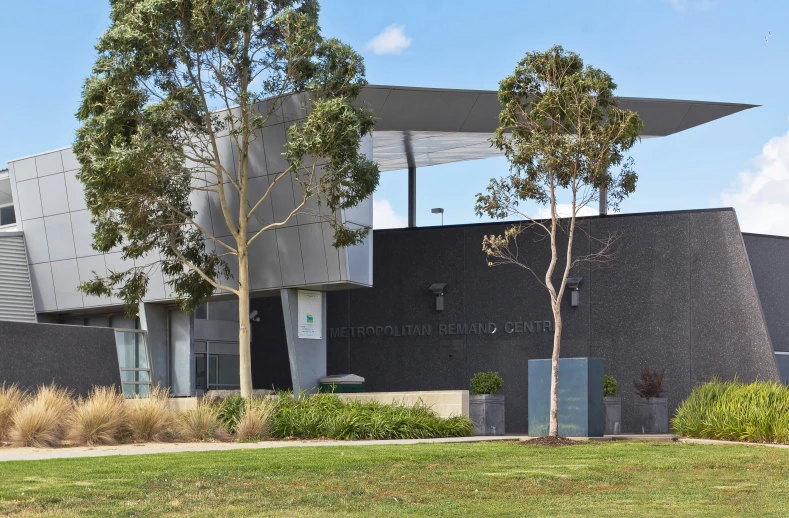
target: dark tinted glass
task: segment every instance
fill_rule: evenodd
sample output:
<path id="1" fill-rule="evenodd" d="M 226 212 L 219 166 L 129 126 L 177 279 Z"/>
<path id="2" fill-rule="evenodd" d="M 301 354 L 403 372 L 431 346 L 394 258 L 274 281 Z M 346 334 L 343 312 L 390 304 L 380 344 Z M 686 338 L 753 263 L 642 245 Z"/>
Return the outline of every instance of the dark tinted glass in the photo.
<path id="1" fill-rule="evenodd" d="M 0 226 L 12 224 L 16 223 L 15 219 L 14 206 L 8 206 L 0 208 Z"/>

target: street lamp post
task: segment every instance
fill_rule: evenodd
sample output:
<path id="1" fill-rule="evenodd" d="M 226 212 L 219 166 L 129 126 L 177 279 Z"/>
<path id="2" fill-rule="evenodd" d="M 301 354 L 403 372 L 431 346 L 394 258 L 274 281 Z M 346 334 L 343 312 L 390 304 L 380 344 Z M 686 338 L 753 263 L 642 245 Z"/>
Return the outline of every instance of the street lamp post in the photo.
<path id="1" fill-rule="evenodd" d="M 443 219 L 444 209 L 442 208 L 434 208 L 430 211 L 434 214 L 441 214 L 441 224 L 443 227 Z"/>

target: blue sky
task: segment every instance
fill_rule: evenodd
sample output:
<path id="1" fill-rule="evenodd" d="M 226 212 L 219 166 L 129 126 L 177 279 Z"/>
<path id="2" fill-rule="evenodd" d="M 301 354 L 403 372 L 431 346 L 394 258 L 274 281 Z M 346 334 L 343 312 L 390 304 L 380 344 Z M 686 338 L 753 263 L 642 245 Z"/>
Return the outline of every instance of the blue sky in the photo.
<path id="1" fill-rule="evenodd" d="M 633 212 L 735 206 L 744 230 L 789 235 L 789 70 L 785 64 L 789 48 L 789 2 L 758 0 L 747 2 L 728 0 L 615 0 L 543 2 L 521 0 L 477 2 L 457 0 L 401 0 L 397 2 L 341 0 L 324 2 L 321 23 L 325 34 L 349 42 L 366 57 L 369 82 L 376 84 L 483 89 L 494 89 L 528 50 L 543 50 L 557 43 L 581 55 L 586 62 L 609 72 L 619 85 L 619 95 L 751 103 L 763 106 L 667 138 L 644 140 L 633 152 L 640 178 L 637 191 L 622 205 L 622 212 Z M 74 117 L 82 84 L 94 59 L 93 43 L 108 24 L 108 4 L 105 0 L 68 2 L 50 1 L 5 3 L 0 9 L 2 27 L 0 99 L 0 168 L 9 159 L 70 145 L 76 125 Z M 446 224 L 478 222 L 473 212 L 474 195 L 484 189 L 489 178 L 507 172 L 503 158 L 419 169 L 418 223 L 423 226 L 440 222 L 429 208 L 444 207 Z M 386 172 L 377 193 L 377 225 L 399 221 L 406 213 L 406 173 Z M 371 41 L 394 24 L 406 43 L 394 52 L 377 54 Z"/>

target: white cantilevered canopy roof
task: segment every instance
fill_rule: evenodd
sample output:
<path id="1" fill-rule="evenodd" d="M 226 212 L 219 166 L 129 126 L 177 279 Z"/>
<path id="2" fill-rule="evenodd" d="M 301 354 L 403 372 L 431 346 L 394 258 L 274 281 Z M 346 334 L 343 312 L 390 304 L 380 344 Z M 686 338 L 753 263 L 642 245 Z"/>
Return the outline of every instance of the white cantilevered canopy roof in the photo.
<path id="1" fill-rule="evenodd" d="M 488 141 L 497 126 L 500 108 L 495 91 L 418 88 L 372 85 L 365 88 L 359 98 L 359 103 L 365 103 L 375 112 L 378 120 L 373 136 L 373 157 L 383 171 L 420 167 L 499 156 L 499 151 L 491 147 Z M 622 107 L 637 112 L 645 124 L 643 138 L 661 137 L 669 135 L 751 108 L 756 105 L 697 101 L 620 97 Z"/>

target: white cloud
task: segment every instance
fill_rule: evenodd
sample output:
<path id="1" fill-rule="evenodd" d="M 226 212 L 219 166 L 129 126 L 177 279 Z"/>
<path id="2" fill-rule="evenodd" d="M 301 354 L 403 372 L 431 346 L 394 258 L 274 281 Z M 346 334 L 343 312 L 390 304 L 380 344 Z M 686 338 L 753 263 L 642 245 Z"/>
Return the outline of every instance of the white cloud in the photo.
<path id="1" fill-rule="evenodd" d="M 558 202 L 557 207 L 557 212 L 560 217 L 567 218 L 572 215 L 572 205 L 569 203 L 563 204 Z M 580 208 L 577 212 L 577 217 L 594 216 L 599 215 L 599 210 L 589 205 Z M 541 208 L 537 216 L 538 219 L 550 219 L 551 216 L 550 211 L 550 207 L 546 206 Z M 615 212 L 609 210 L 610 214 Z"/>
<path id="2" fill-rule="evenodd" d="M 737 213 L 741 229 L 746 232 L 789 235 L 789 133 L 773 138 L 763 147 L 762 153 L 754 161 L 755 170 L 740 172 L 736 183 L 731 190 L 722 194 L 721 199 L 724 205 L 734 207 Z"/>
<path id="3" fill-rule="evenodd" d="M 403 228 L 407 226 L 407 222 L 406 218 L 396 213 L 388 200 L 374 197 L 373 200 L 373 226 L 375 229 L 394 228 Z"/>
<path id="4" fill-rule="evenodd" d="M 412 39 L 405 35 L 405 25 L 390 25 L 368 43 L 367 47 L 377 55 L 392 54 L 400 54 L 411 45 Z"/>

